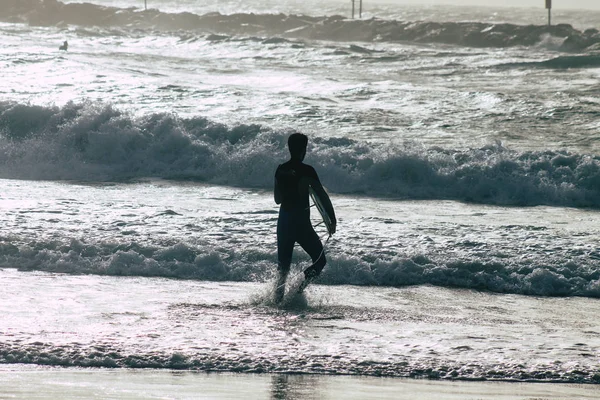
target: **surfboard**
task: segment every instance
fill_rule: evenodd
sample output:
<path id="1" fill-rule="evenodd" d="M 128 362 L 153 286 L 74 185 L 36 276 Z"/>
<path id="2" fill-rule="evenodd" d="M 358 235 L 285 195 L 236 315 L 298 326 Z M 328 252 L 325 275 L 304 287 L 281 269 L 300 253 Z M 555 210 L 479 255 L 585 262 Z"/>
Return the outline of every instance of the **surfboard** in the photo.
<path id="1" fill-rule="evenodd" d="M 308 189 L 313 202 L 320 214 L 330 236 L 333 234 L 333 221 L 331 217 L 327 212 L 322 200 L 314 189 L 310 185 Z"/>

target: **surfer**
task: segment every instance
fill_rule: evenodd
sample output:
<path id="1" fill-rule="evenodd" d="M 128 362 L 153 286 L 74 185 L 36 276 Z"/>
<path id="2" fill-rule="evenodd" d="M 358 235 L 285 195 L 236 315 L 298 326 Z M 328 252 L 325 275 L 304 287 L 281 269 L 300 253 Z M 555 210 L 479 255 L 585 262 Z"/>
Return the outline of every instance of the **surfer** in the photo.
<path id="1" fill-rule="evenodd" d="M 62 44 L 59 48 L 59 50 L 67 51 L 68 49 L 68 42 L 66 41 L 64 41 L 63 46 Z"/>
<path id="2" fill-rule="evenodd" d="M 309 188 L 313 191 L 323 205 L 324 209 L 331 221 L 329 229 L 330 234 L 335 233 L 336 223 L 335 214 L 330 199 L 321 184 L 318 175 L 313 167 L 303 163 L 306 153 L 308 141 L 308 137 L 300 133 L 293 133 L 288 139 L 288 147 L 290 154 L 290 160 L 278 166 L 275 174 L 274 197 L 276 203 L 280 204 L 280 208 L 277 227 L 278 271 L 277 287 L 275 293 L 275 302 L 281 302 L 284 294 L 285 284 L 290 268 L 294 246 L 297 242 L 311 257 L 313 264 L 304 271 L 305 278 L 299 289 L 299 293 L 321 273 L 326 263 L 323 244 L 312 226 L 310 219 Z"/>

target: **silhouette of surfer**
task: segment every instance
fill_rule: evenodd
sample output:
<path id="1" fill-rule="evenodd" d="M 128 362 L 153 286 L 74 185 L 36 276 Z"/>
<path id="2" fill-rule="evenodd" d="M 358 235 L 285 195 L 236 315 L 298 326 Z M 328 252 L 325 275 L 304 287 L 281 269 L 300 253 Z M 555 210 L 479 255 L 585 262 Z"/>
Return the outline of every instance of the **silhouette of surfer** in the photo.
<path id="1" fill-rule="evenodd" d="M 66 41 L 64 41 L 63 46 L 62 44 L 59 48 L 59 50 L 67 51 L 68 49 L 68 42 Z"/>
<path id="2" fill-rule="evenodd" d="M 290 268 L 294 246 L 297 242 L 311 257 L 313 264 L 304 271 L 305 278 L 299 289 L 299 293 L 321 273 L 326 263 L 323 245 L 312 225 L 310 220 L 309 187 L 311 187 L 323 203 L 326 211 L 332 220 L 332 228 L 330 234 L 335 233 L 336 223 L 335 214 L 330 199 L 321 184 L 315 169 L 311 166 L 303 163 L 306 154 L 308 139 L 304 134 L 294 133 L 288 139 L 288 147 L 291 157 L 289 161 L 278 166 L 275 174 L 274 197 L 276 203 L 280 204 L 280 208 L 277 227 L 278 269 L 277 287 L 275 293 L 275 301 L 278 303 L 282 301 L 284 294 L 285 284 Z"/>

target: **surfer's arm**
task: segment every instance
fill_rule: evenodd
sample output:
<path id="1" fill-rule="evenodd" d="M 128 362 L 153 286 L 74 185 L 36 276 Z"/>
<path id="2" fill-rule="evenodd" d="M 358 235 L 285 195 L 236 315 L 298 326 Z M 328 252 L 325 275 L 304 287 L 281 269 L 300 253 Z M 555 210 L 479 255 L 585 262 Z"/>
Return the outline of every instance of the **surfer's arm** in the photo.
<path id="1" fill-rule="evenodd" d="M 274 199 L 276 204 L 281 204 L 282 200 L 282 198 L 281 191 L 280 191 L 277 179 L 277 178 L 275 175 L 274 182 Z"/>

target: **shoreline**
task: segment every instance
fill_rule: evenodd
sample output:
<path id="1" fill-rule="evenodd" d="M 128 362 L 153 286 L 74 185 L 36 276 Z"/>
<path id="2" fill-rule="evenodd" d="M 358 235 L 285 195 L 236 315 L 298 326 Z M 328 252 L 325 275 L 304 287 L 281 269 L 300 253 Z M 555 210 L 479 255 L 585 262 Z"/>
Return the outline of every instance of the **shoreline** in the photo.
<path id="1" fill-rule="evenodd" d="M 588 384 L 542 383 L 495 381 L 453 381 L 338 375 L 300 374 L 252 374 L 143 369 L 68 368 L 19 364 L 2 364 L 0 368 L 0 397 L 16 399 L 51 399 L 60 398 L 64 400 L 96 397 L 106 399 L 133 399 L 166 398 L 188 399 L 197 398 L 226 399 L 238 398 L 243 394 L 246 398 L 325 399 L 343 398 L 348 399 L 361 399 L 375 396 L 379 399 L 446 399 L 450 400 L 483 399 L 513 399 L 540 398 L 552 400 L 565 399 L 592 399 L 600 396 L 600 385 Z"/>

